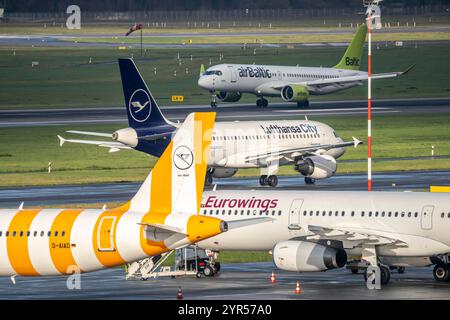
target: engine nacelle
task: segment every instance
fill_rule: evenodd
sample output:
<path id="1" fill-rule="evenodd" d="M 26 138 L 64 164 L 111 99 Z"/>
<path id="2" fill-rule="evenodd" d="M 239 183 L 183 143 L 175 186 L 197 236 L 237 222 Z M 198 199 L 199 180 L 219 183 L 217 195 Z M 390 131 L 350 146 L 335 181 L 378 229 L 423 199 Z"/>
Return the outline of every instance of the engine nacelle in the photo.
<path id="1" fill-rule="evenodd" d="M 288 102 L 304 102 L 308 100 L 309 98 L 309 93 L 308 89 L 304 86 L 300 85 L 288 85 L 284 87 L 283 87 L 281 91 L 281 95 L 282 99 Z"/>
<path id="2" fill-rule="evenodd" d="M 347 261 L 347 255 L 344 249 L 337 249 L 306 241 L 298 241 L 291 240 L 287 241 L 282 241 L 276 244 L 273 250 L 273 257 L 275 265 L 280 269 L 288 271 L 305 272 L 323 271 L 326 270 L 343 267 Z"/>
<path id="3" fill-rule="evenodd" d="M 138 143 L 138 139 L 136 131 L 132 128 L 123 128 L 125 129 L 120 129 L 116 131 L 112 134 L 112 139 L 115 141 L 120 142 L 128 146 L 132 147 L 136 147 Z"/>
<path id="4" fill-rule="evenodd" d="M 238 170 L 239 169 L 225 168 L 214 168 L 213 175 L 214 178 L 226 178 L 234 176 Z"/>
<path id="5" fill-rule="evenodd" d="M 217 94 L 217 98 L 223 102 L 236 102 L 240 100 L 242 96 L 242 93 L 238 92 L 231 92 L 221 91 Z"/>
<path id="6" fill-rule="evenodd" d="M 295 165 L 295 169 L 303 175 L 310 178 L 315 179 L 323 179 L 328 178 L 335 174 L 337 169 L 337 165 L 336 161 L 332 156 L 326 155 L 319 156 L 313 156 L 297 161 Z"/>

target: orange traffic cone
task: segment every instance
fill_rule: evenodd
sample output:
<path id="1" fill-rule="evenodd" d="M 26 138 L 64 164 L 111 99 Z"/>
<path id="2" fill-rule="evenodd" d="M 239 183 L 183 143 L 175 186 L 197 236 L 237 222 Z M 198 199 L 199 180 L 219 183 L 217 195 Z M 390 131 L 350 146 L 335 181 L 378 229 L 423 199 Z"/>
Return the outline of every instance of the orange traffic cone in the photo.
<path id="1" fill-rule="evenodd" d="M 297 281 L 296 285 L 295 294 L 301 294 L 301 290 L 299 281 Z"/>
<path id="2" fill-rule="evenodd" d="M 183 299 L 183 296 L 181 287 L 179 287 L 177 295 L 177 299 L 179 300 Z"/>
<path id="3" fill-rule="evenodd" d="M 271 283 L 275 283 L 276 281 L 275 275 L 273 270 L 270 278 Z"/>

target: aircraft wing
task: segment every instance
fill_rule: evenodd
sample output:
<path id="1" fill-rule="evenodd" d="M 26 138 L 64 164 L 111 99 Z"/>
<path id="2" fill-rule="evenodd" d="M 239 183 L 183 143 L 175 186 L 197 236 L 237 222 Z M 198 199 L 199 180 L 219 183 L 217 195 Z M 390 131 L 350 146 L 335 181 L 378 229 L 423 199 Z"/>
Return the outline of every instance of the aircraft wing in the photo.
<path id="1" fill-rule="evenodd" d="M 336 148 L 351 146 L 356 147 L 363 142 L 354 137 L 351 138 L 354 140 L 335 144 L 321 144 L 313 145 L 305 147 L 297 148 L 288 148 L 260 154 L 247 157 L 246 160 L 248 162 L 252 162 L 256 161 L 261 160 L 271 161 L 280 159 L 284 157 L 288 159 L 292 159 L 299 156 L 315 155 L 318 150 L 328 150 Z"/>
<path id="2" fill-rule="evenodd" d="M 401 247 L 409 246 L 407 243 L 399 238 L 393 237 L 391 233 L 389 233 L 361 228 L 345 227 L 332 228 L 313 225 L 308 225 L 308 230 L 314 234 L 306 237 L 307 240 L 334 240 L 346 242 L 353 242 L 357 245 L 361 244 L 361 243 L 373 245 L 395 245 Z"/>
<path id="3" fill-rule="evenodd" d="M 60 143 L 61 148 L 65 142 L 74 143 L 85 144 L 89 144 L 96 145 L 101 147 L 105 147 L 110 149 L 109 152 L 116 152 L 121 150 L 122 149 L 132 149 L 132 148 L 126 145 L 119 142 L 115 142 L 111 141 L 112 142 L 104 141 L 88 140 L 70 139 L 66 139 L 59 135 L 58 136 Z"/>
<path id="4" fill-rule="evenodd" d="M 290 83 L 295 84 L 302 85 L 308 87 L 313 91 L 313 87 L 318 87 L 326 85 L 343 83 L 352 82 L 357 82 L 366 81 L 368 77 L 367 74 L 363 74 L 359 75 L 349 76 L 328 79 L 328 78 L 321 79 L 309 81 L 304 81 L 296 83 Z M 412 69 L 413 69 L 415 65 L 412 65 L 405 70 L 400 72 L 395 72 L 374 74 L 370 77 L 373 79 L 391 78 L 396 77 L 403 75 L 407 73 Z M 282 89 L 286 84 L 281 85 L 276 85 L 272 87 L 275 89 Z"/>

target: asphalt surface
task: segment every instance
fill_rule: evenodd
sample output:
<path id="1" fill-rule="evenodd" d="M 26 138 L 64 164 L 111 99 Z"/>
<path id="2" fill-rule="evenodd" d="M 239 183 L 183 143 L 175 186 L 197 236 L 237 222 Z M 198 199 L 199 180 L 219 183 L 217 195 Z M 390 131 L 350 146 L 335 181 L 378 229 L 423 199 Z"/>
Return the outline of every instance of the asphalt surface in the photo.
<path id="1" fill-rule="evenodd" d="M 297 117 L 311 116 L 315 118 L 323 116 L 358 116 L 367 114 L 367 100 L 352 100 L 348 101 L 312 101 L 307 109 L 300 109 L 293 103 L 273 103 L 267 108 L 260 109 L 253 104 L 222 104 L 217 108 L 213 109 L 208 105 L 197 105 L 169 106 L 161 108 L 165 116 L 173 121 L 183 121 L 188 114 L 195 111 L 216 111 L 218 120 L 222 121 L 283 119 Z M 88 124 L 117 123 L 126 124 L 126 114 L 125 107 L 104 107 L 102 108 L 48 109 L 20 110 L 0 110 L 0 127 L 19 127 Z M 425 114 L 450 113 L 450 96 L 441 98 L 382 99 L 374 101 L 372 111 L 374 115 L 381 114 Z"/>
<path id="2" fill-rule="evenodd" d="M 353 275 L 345 269 L 331 270 L 326 272 L 304 273 L 287 272 L 276 269 L 272 262 L 256 263 L 224 264 L 219 275 L 211 278 L 199 278 L 186 277 L 174 279 L 162 277 L 146 281 L 136 280 L 125 280 L 124 273 L 121 268 L 109 269 L 81 275 L 80 282 L 80 289 L 68 290 L 67 285 L 67 277 L 17 278 L 14 286 L 8 277 L 0 277 L 0 299 L 128 299 L 132 300 L 143 299 L 173 300 L 177 298 L 178 287 L 182 288 L 184 299 L 191 300 L 232 300 L 243 299 L 247 300 L 308 299 L 326 300 L 331 299 L 345 300 L 350 299 L 414 299 L 418 300 L 427 299 L 450 299 L 450 283 L 437 283 L 432 276 L 432 268 L 408 268 L 404 274 L 392 273 L 390 283 L 379 290 L 368 290 L 364 282 L 362 274 Z M 272 270 L 275 270 L 277 282 L 272 284 L 269 280 Z M 294 294 L 297 281 L 300 281 L 301 294 Z"/>
<path id="3" fill-rule="evenodd" d="M 102 203 L 128 201 L 137 191 L 142 182 L 122 183 L 100 184 L 47 186 L 14 188 L 0 188 L 0 207 L 18 207 L 23 201 L 26 206 L 57 205 L 83 203 Z M 450 185 L 450 171 L 437 171 L 430 171 L 389 172 L 373 174 L 373 189 L 377 191 L 390 190 L 398 191 L 419 190 L 429 189 L 430 185 Z M 360 174 L 340 175 L 338 174 L 328 179 L 317 181 L 315 185 L 305 185 L 302 175 L 288 176 L 279 176 L 279 184 L 276 189 L 281 190 L 367 190 L 367 174 Z M 240 178 L 215 179 L 213 183 L 217 183 L 217 189 L 241 190 L 256 189 L 272 190 L 272 188 L 259 186 L 258 177 Z M 213 188 L 209 186 L 206 190 Z"/>
<path id="4" fill-rule="evenodd" d="M 80 46 L 91 47 L 115 47 L 123 44 L 110 41 L 117 37 L 123 37 L 123 34 L 76 34 L 66 35 L 60 34 L 38 35 L 10 34 L 0 34 L 0 46 L 7 46 L 11 47 L 18 46 L 49 47 L 76 47 Z M 281 31 L 277 30 L 267 31 L 240 31 L 218 32 L 204 32 L 162 33 L 144 34 L 143 37 L 161 38 L 182 37 L 190 38 L 205 37 L 254 36 L 286 36 L 299 34 L 310 35 L 345 34 L 353 34 L 356 30 L 349 28 L 344 28 L 340 29 L 305 30 L 299 31 Z M 406 27 L 384 28 L 378 30 L 374 30 L 374 33 L 410 33 L 421 32 L 425 33 L 446 32 L 450 32 L 450 26 L 419 26 L 415 27 Z M 448 40 L 440 41 L 422 41 L 404 41 L 404 45 L 429 45 L 450 43 Z M 186 45 L 180 44 L 144 44 L 144 48 L 175 48 L 186 47 Z M 299 43 L 294 45 L 301 46 L 325 46 L 348 45 L 348 43 Z M 217 47 L 217 44 L 189 44 L 189 47 L 196 47 L 200 48 Z M 84 38 L 97 38 L 104 39 L 104 41 L 92 43 L 79 41 Z M 235 46 L 241 46 L 240 42 L 232 44 L 220 44 L 218 45 L 224 47 Z M 141 37 L 138 35 L 132 35 L 128 38 L 136 38 Z M 268 44 L 270 47 L 274 44 Z M 137 46 L 135 44 L 130 46 Z"/>

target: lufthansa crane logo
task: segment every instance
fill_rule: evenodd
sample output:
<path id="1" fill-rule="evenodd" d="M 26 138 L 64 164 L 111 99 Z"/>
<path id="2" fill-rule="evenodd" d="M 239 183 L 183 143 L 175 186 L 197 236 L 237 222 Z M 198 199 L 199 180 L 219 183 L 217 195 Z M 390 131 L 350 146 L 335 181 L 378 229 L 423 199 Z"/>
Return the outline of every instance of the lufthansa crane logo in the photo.
<path id="1" fill-rule="evenodd" d="M 189 169 L 192 165 L 194 160 L 193 153 L 191 149 L 184 145 L 183 145 L 176 148 L 173 154 L 173 162 L 176 167 L 181 170 L 185 170 Z"/>
<path id="2" fill-rule="evenodd" d="M 142 89 L 138 89 L 132 94 L 130 99 L 128 108 L 131 116 L 134 120 L 138 122 L 142 122 L 146 121 L 149 117 L 151 113 L 152 109 L 151 100 L 149 95 L 146 91 Z"/>

